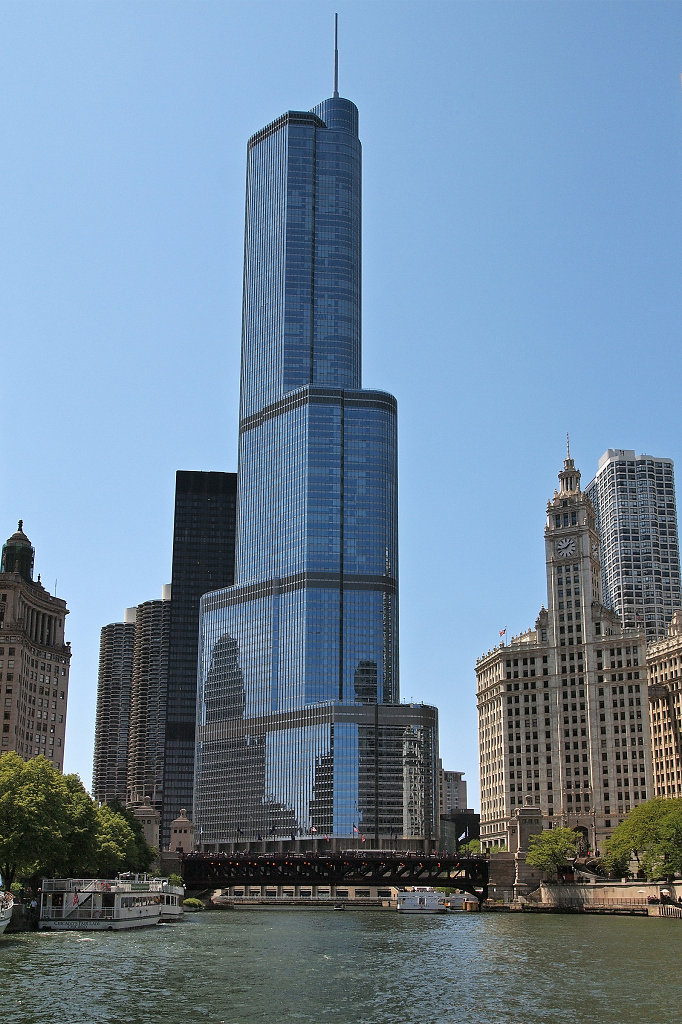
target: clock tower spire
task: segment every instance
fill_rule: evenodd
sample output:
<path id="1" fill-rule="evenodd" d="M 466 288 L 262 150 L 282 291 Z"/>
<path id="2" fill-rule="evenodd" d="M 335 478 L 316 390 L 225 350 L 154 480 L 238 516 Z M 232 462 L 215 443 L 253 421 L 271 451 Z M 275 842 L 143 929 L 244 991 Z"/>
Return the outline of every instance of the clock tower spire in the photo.
<path id="1" fill-rule="evenodd" d="M 545 538 L 548 596 L 549 627 L 558 646 L 568 646 L 581 643 L 593 633 L 592 620 L 593 605 L 601 607 L 602 600 L 599 549 L 599 538 L 594 510 L 590 498 L 580 489 L 581 474 L 570 454 L 567 439 L 567 454 L 559 475 L 559 488 L 548 503 Z"/>
<path id="2" fill-rule="evenodd" d="M 481 775 L 481 840 L 484 847 L 505 841 L 522 813 L 536 813 L 548 826 L 561 825 L 579 829 L 587 846 L 595 852 L 633 805 L 647 799 L 651 787 L 650 748 L 644 631 L 623 628 L 617 615 L 602 605 L 599 537 L 594 508 L 588 495 L 581 490 L 580 475 L 567 445 L 558 487 L 547 504 L 545 539 L 548 600 L 534 627 L 480 657 L 476 665 Z"/>

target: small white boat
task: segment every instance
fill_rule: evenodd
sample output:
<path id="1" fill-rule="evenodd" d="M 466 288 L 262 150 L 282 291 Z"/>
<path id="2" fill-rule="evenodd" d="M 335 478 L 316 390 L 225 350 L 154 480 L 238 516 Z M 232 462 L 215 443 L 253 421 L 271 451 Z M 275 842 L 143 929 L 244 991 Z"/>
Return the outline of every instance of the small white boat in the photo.
<path id="1" fill-rule="evenodd" d="M 397 899 L 397 910 L 402 913 L 425 914 L 445 913 L 447 909 L 445 899 L 445 894 L 436 891 L 431 887 L 422 887 L 416 886 L 412 890 L 399 892 Z"/>
<path id="2" fill-rule="evenodd" d="M 45 930 L 121 930 L 152 926 L 166 922 L 179 920 L 182 916 L 183 888 L 171 885 L 166 878 L 150 878 L 144 875 L 126 875 L 112 880 L 102 879 L 43 879 L 38 927 Z"/>
<path id="3" fill-rule="evenodd" d="M 447 895 L 445 901 L 447 910 L 451 912 L 459 912 L 464 911 L 466 904 L 474 901 L 474 897 L 466 893 L 458 892 Z"/>
<path id="4" fill-rule="evenodd" d="M 14 899 L 10 892 L 0 892 L 0 936 L 4 933 L 11 919 Z"/>

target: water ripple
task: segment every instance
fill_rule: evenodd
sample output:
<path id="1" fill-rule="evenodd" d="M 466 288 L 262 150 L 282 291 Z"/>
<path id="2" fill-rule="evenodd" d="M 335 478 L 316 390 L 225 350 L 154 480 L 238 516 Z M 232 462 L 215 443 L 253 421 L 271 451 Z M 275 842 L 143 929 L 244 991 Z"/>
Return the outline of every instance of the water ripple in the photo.
<path id="1" fill-rule="evenodd" d="M 213 1024 L 480 1024 L 677 1024 L 679 995 L 678 954 L 682 930 L 678 921 L 601 917 L 463 914 L 432 917 L 402 917 L 392 912 L 349 912 L 342 915 L 321 911 L 253 910 L 196 915 L 179 925 L 126 933 L 47 933 L 5 936 L 1 944 L 0 1024 Z"/>

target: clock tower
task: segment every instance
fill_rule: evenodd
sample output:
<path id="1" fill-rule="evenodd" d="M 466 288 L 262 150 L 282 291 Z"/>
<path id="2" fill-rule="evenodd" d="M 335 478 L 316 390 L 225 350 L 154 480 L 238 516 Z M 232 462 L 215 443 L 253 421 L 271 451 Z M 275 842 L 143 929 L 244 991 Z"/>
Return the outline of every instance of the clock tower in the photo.
<path id="1" fill-rule="evenodd" d="M 566 646 L 583 643 L 585 639 L 595 635 L 596 626 L 592 620 L 601 622 L 603 618 L 599 542 L 595 513 L 590 499 L 580 488 L 581 475 L 574 463 L 567 445 L 567 456 L 559 475 L 559 489 L 548 503 L 545 539 L 549 625 L 556 646 Z"/>
<path id="2" fill-rule="evenodd" d="M 547 505 L 545 535 L 547 606 L 542 608 L 534 626 L 482 655 L 476 662 L 481 790 L 481 841 L 484 848 L 508 841 L 521 810 L 532 806 L 546 828 L 561 825 L 580 831 L 583 850 L 597 851 L 631 807 L 647 799 L 652 787 L 645 656 L 646 640 L 642 630 L 624 629 L 617 614 L 602 605 L 600 541 L 593 504 L 581 488 L 581 477 L 567 448 L 558 488 Z"/>

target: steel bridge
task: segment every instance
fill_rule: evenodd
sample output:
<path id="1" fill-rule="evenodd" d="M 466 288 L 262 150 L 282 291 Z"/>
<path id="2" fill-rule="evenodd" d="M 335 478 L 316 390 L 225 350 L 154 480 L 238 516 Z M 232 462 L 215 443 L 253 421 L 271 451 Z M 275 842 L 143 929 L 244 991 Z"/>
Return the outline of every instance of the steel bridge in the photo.
<path id="1" fill-rule="evenodd" d="M 489 861 L 483 856 L 461 856 L 455 853 L 433 854 L 419 854 L 397 851 L 368 851 L 349 850 L 323 854 L 301 853 L 188 854 L 183 857 L 182 875 L 188 889 L 241 885 L 314 885 L 321 886 L 355 884 L 403 887 L 418 885 L 455 888 L 473 894 L 481 903 L 488 896 Z"/>

